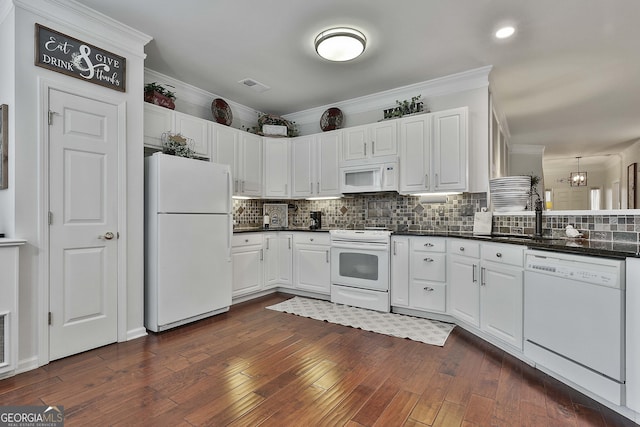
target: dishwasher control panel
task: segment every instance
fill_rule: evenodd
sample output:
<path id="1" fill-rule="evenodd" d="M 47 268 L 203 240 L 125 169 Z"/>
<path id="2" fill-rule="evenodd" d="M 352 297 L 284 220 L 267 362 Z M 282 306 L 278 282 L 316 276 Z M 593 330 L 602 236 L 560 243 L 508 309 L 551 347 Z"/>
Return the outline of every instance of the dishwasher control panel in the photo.
<path id="1" fill-rule="evenodd" d="M 602 259 L 594 257 L 531 253 L 535 251 L 529 251 L 526 255 L 525 269 L 528 271 L 533 271 L 552 276 L 598 285 L 617 288 L 621 287 L 624 282 L 620 264 L 624 265 L 624 261 L 618 261 Z"/>

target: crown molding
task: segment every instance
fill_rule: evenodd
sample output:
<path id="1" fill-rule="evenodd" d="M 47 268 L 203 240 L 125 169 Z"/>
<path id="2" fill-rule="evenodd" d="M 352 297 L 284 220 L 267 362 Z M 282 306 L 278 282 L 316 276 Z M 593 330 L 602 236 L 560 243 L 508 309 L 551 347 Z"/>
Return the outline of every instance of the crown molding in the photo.
<path id="1" fill-rule="evenodd" d="M 151 41 L 152 37 L 115 20 L 73 0 L 13 0 L 14 5 L 41 17 L 46 20 L 63 25 L 83 34 L 93 37 L 99 36 L 101 40 L 114 46 L 119 50 L 143 59 L 147 56 L 144 52 L 144 46 Z"/>
<path id="2" fill-rule="evenodd" d="M 222 97 L 213 93 L 209 92 L 153 70 L 145 68 L 144 73 L 144 78 L 145 82 L 156 81 L 174 86 L 180 91 L 180 100 L 196 105 L 205 106 L 210 105 L 214 99 Z M 234 117 L 243 122 L 253 123 L 257 121 L 258 111 L 254 109 L 230 100 L 224 100 L 229 104 L 232 109 Z"/>
<path id="3" fill-rule="evenodd" d="M 489 86 L 489 76 L 492 66 L 486 66 L 434 79 L 364 96 L 309 109 L 285 115 L 282 117 L 300 124 L 316 122 L 325 110 L 330 107 L 338 107 L 346 114 L 355 114 L 394 107 L 396 99 L 408 99 L 420 92 L 423 99 L 431 97 L 441 96 Z"/>

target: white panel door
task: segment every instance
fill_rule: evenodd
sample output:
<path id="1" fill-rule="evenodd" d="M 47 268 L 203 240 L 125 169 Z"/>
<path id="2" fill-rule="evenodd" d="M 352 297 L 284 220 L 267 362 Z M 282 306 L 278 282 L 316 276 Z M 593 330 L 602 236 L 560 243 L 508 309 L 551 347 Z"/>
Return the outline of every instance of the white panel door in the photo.
<path id="1" fill-rule="evenodd" d="M 49 103 L 52 120 L 49 129 L 49 173 L 50 197 L 49 204 L 52 217 L 50 228 L 50 309 L 52 320 L 50 331 L 50 361 L 117 341 L 118 203 L 118 106 L 54 90 L 50 90 Z"/>

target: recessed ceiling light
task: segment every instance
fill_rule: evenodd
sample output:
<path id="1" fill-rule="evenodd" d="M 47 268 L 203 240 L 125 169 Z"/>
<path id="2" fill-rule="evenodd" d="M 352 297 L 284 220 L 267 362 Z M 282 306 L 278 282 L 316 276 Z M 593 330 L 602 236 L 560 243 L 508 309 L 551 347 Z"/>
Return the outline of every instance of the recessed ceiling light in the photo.
<path id="1" fill-rule="evenodd" d="M 506 26 L 497 30 L 495 34 L 495 37 L 499 39 L 503 39 L 511 37 L 515 32 L 515 28 L 512 26 Z"/>
<path id="2" fill-rule="evenodd" d="M 366 38 L 363 33 L 354 29 L 341 27 L 329 29 L 320 33 L 315 40 L 315 48 L 317 53 L 322 57 L 331 61 L 348 61 L 353 59 L 362 54 L 366 46 Z"/>

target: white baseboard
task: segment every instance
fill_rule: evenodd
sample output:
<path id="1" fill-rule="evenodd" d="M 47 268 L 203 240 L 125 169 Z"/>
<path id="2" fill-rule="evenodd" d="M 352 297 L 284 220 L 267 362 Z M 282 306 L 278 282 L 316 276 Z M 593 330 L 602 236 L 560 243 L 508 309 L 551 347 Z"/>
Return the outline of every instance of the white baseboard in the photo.
<path id="1" fill-rule="evenodd" d="M 15 371 L 15 374 L 26 372 L 31 370 L 36 369 L 39 367 L 38 361 L 38 357 L 37 356 L 33 356 L 33 357 L 26 359 L 20 360 L 18 361 L 18 365 Z"/>
<path id="2" fill-rule="evenodd" d="M 126 340 L 128 341 L 146 336 L 147 336 L 146 328 L 142 327 L 138 328 L 127 331 L 127 335 Z"/>

